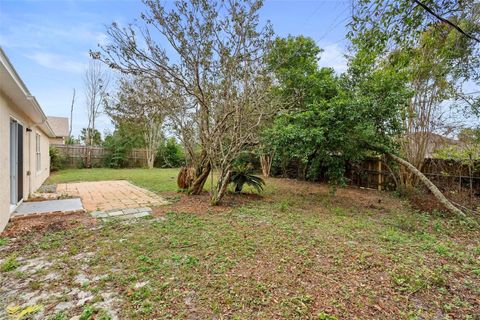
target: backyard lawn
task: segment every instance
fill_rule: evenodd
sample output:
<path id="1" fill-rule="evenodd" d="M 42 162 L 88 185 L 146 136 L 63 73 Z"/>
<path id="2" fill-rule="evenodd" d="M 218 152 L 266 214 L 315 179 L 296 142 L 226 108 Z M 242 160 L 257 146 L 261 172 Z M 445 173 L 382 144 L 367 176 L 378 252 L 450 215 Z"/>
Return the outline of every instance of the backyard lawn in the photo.
<path id="1" fill-rule="evenodd" d="M 170 191 L 174 191 L 177 189 L 176 184 L 178 169 L 137 169 L 120 169 L 98 168 L 95 168 L 86 170 L 78 169 L 68 169 L 53 173 L 45 183 L 46 184 L 51 184 L 71 182 L 86 181 L 119 180 L 127 180 L 137 185 L 155 192 Z"/>
<path id="2" fill-rule="evenodd" d="M 231 195 L 225 200 L 231 204 L 216 208 L 192 205 L 192 199 L 179 193 L 173 203 L 155 212 L 155 217 L 128 224 L 119 222 L 89 224 L 79 223 L 67 229 L 52 228 L 0 240 L 1 319 L 7 306 L 37 305 L 39 309 L 34 315 L 39 319 L 66 319 L 82 315 L 81 319 L 134 319 L 480 319 L 480 229 L 464 222 L 437 214 L 428 214 L 414 211 L 402 200 L 392 195 L 371 190 L 341 189 L 333 196 L 327 186 L 284 179 L 268 179 L 266 190 L 262 197 Z M 176 170 L 166 169 L 145 170 L 139 169 L 117 170 L 94 169 L 90 170 L 66 170 L 52 175 L 48 183 L 125 179 L 156 192 L 171 194 L 176 191 Z"/>

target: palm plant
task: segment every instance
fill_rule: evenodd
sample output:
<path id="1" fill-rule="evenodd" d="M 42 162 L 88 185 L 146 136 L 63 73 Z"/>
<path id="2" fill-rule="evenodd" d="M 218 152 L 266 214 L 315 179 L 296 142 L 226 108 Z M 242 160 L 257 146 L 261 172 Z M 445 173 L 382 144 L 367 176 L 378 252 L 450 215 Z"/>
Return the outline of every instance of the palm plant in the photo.
<path id="1" fill-rule="evenodd" d="M 254 175 L 253 174 L 253 167 L 249 164 L 242 163 L 244 164 L 238 164 L 234 166 L 230 179 L 230 183 L 232 183 L 235 187 L 235 192 L 237 193 L 241 192 L 245 184 L 250 186 L 254 188 L 258 192 L 262 192 L 264 187 L 265 183 L 263 179 Z"/>

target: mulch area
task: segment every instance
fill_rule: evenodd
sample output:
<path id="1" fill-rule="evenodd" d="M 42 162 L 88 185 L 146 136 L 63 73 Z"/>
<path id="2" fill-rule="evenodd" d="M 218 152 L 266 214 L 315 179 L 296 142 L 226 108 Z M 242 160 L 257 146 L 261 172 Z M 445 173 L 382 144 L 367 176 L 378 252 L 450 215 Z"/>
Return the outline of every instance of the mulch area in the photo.
<path id="1" fill-rule="evenodd" d="M 30 218 L 19 219 L 10 221 L 5 230 L 0 235 L 3 237 L 15 237 L 27 234 L 33 232 L 41 234 L 63 230 L 66 230 L 78 227 L 82 225 L 86 227 L 93 227 L 96 223 L 96 219 L 92 218 L 88 213 L 81 213 L 59 214 L 42 215 L 34 216 Z"/>
<path id="2" fill-rule="evenodd" d="M 181 193 L 170 192 L 161 194 L 166 198 L 170 200 L 171 204 L 153 208 L 153 216 L 162 216 L 169 212 L 182 213 L 192 213 L 201 214 L 210 212 L 212 213 L 229 211 L 235 208 L 243 205 L 249 202 L 265 199 L 263 196 L 257 194 L 243 193 L 240 194 L 228 193 L 219 205 L 213 206 L 210 203 L 210 196 L 208 192 L 204 192 L 199 195 L 189 195 Z"/>
<path id="3" fill-rule="evenodd" d="M 180 193 L 172 192 L 161 194 L 165 197 L 170 199 L 171 204 L 152 208 L 152 214 L 158 217 L 170 212 L 203 214 L 209 212 L 223 212 L 232 210 L 249 202 L 263 199 L 261 195 L 244 193 L 240 194 L 227 194 L 221 204 L 216 206 L 210 205 L 210 197 L 208 192 L 192 196 Z M 41 234 L 63 230 L 67 230 L 81 226 L 87 227 L 94 227 L 98 221 L 87 213 L 74 213 L 66 214 L 58 213 L 60 214 L 38 215 L 21 219 L 14 219 L 10 221 L 6 228 L 0 235 L 2 237 L 16 237 L 33 232 Z"/>
<path id="4" fill-rule="evenodd" d="M 293 196 L 303 197 L 308 196 L 314 198 L 319 198 L 318 196 L 329 200 L 332 205 L 370 209 L 383 210 L 399 209 L 405 206 L 405 202 L 388 192 L 371 189 L 359 188 L 354 187 L 338 188 L 333 194 L 331 188 L 328 184 L 302 181 L 291 179 L 283 179 L 269 178 L 277 187 L 279 191 L 275 191 L 273 197 L 281 198 L 287 193 Z M 318 202 L 312 202 L 312 205 L 318 205 Z"/>

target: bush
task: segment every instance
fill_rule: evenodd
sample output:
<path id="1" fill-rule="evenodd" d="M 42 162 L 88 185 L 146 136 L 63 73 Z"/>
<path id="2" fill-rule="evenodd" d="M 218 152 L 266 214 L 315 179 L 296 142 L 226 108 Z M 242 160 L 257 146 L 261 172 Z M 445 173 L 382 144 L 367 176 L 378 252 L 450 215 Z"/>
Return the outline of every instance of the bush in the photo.
<path id="1" fill-rule="evenodd" d="M 128 164 L 128 153 L 132 150 L 134 142 L 131 139 L 115 134 L 106 137 L 103 146 L 107 149 L 107 153 L 104 159 L 104 166 L 112 168 L 125 168 Z"/>
<path id="2" fill-rule="evenodd" d="M 171 137 L 159 146 L 155 162 L 155 167 L 168 168 L 175 168 L 183 166 L 185 163 L 185 157 L 182 146 L 178 143 L 174 137 Z"/>
<path id="3" fill-rule="evenodd" d="M 234 166 L 231 174 L 230 181 L 235 187 L 235 192 L 238 193 L 242 191 L 245 184 L 253 187 L 256 191 L 260 193 L 263 189 L 265 183 L 263 179 L 254 175 L 253 174 L 253 167 L 249 164 L 238 164 Z"/>
<path id="4" fill-rule="evenodd" d="M 252 152 L 246 151 L 242 151 L 237 157 L 234 161 L 234 166 L 241 165 L 247 165 L 252 167 L 252 169 L 257 171 L 261 168 L 260 164 L 259 157 L 258 155 Z"/>
<path id="5" fill-rule="evenodd" d="M 49 149 L 50 161 L 50 171 L 52 172 L 60 170 L 65 168 L 67 163 L 67 160 L 65 156 L 60 153 L 58 149 L 54 147 L 50 147 Z"/>

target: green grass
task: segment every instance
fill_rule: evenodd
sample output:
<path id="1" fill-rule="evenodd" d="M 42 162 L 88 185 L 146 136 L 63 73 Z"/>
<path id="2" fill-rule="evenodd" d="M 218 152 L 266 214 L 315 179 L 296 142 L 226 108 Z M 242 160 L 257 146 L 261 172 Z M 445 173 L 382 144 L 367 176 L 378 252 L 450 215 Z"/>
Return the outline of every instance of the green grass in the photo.
<path id="1" fill-rule="evenodd" d="M 154 192 L 158 192 L 173 191 L 177 190 L 176 181 L 178 169 L 160 169 L 156 168 L 152 169 L 119 169 L 97 168 L 91 169 L 68 169 L 53 173 L 46 182 L 46 184 L 51 184 L 73 182 L 93 181 L 112 180 L 127 180 L 132 183 L 150 190 Z"/>
<path id="2" fill-rule="evenodd" d="M 9 256 L 0 264 L 0 271 L 3 272 L 7 272 L 11 271 L 15 269 L 19 266 L 19 264 L 16 258 L 16 256 L 17 255 L 13 254 Z"/>

